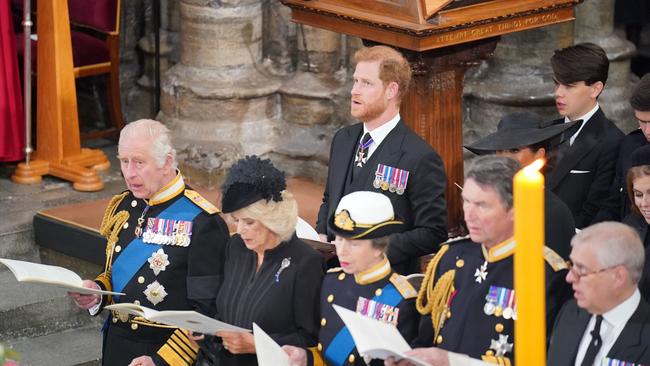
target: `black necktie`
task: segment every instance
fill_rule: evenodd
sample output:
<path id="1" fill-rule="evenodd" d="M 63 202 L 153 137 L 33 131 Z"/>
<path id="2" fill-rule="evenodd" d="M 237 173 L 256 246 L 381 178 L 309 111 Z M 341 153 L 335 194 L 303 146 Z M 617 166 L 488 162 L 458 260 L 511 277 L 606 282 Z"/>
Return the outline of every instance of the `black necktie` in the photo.
<path id="1" fill-rule="evenodd" d="M 596 356 L 600 349 L 602 345 L 602 340 L 600 336 L 600 329 L 603 319 L 603 315 L 597 315 L 596 320 L 595 326 L 591 332 L 591 340 L 582 362 L 580 366 L 593 366 Z"/>

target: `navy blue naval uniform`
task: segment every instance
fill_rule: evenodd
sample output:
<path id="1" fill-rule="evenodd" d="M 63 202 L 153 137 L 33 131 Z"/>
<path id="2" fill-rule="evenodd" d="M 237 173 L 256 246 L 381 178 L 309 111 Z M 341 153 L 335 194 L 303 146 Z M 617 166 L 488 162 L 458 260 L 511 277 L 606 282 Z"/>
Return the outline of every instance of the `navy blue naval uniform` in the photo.
<path id="1" fill-rule="evenodd" d="M 462 238 L 444 245 L 430 263 L 421 287 L 417 301 L 418 311 L 423 314 L 417 339 L 412 343 L 412 347 L 427 347 L 436 346 L 449 351 L 469 355 L 470 357 L 502 365 L 514 365 L 514 325 L 513 316 L 517 317 L 514 299 L 513 257 L 516 242 L 512 238 L 488 250 L 467 238 Z M 549 334 L 555 317 L 563 304 L 571 295 L 570 288 L 566 282 L 565 277 L 568 267 L 565 261 L 549 248 L 544 248 L 546 280 L 547 334 Z"/>
<path id="2" fill-rule="evenodd" d="M 180 174 L 176 178 L 147 201 L 135 197 L 128 191 L 114 197 L 106 211 L 100 232 L 108 238 L 106 250 L 107 257 L 105 270 L 95 280 L 101 288 L 127 294 L 119 297 L 103 296 L 100 305 L 90 312 L 95 315 L 110 303 L 134 303 L 157 310 L 194 310 L 213 317 L 215 312 L 214 299 L 222 282 L 225 245 L 229 237 L 227 227 L 218 214 L 218 209 L 194 191 L 187 189 Z M 104 327 L 103 348 L 103 365 L 128 365 L 133 358 L 145 355 L 151 356 L 156 365 L 193 365 L 198 350 L 189 341 L 186 333 L 179 329 L 151 322 L 143 318 L 111 312 Z M 143 229 L 140 239 L 135 233 L 138 228 Z"/>
<path id="3" fill-rule="evenodd" d="M 417 292 L 404 276 L 399 275 L 392 270 L 388 260 L 384 259 L 381 263 L 363 272 L 353 275 L 347 274 L 340 268 L 334 268 L 329 270 L 324 279 L 321 290 L 321 315 L 319 337 L 319 342 L 316 348 L 309 348 L 307 364 L 311 366 L 326 365 L 334 366 L 349 365 L 383 365 L 383 361 L 375 360 L 368 363 L 358 353 L 351 335 L 331 304 L 335 304 L 379 320 L 395 324 L 400 332 L 407 342 L 411 342 L 416 336 L 419 316 L 415 308 L 415 300 Z"/>

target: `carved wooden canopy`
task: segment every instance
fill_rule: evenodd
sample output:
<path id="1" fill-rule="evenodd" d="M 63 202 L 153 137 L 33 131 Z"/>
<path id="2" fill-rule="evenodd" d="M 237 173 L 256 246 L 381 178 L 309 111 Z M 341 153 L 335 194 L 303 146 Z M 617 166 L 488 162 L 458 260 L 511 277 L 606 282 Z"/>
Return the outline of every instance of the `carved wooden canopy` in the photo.
<path id="1" fill-rule="evenodd" d="M 583 0 L 280 0 L 292 9 L 292 19 L 296 22 L 358 37 L 415 51 L 424 51 L 568 21 L 574 20 L 574 6 Z"/>

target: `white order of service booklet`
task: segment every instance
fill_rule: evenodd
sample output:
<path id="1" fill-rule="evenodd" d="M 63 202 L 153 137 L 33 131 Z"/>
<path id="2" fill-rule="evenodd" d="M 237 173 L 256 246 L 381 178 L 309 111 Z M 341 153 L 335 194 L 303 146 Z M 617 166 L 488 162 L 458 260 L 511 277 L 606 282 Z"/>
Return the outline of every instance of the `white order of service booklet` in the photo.
<path id="1" fill-rule="evenodd" d="M 430 366 L 429 364 L 404 354 L 412 349 L 402 336 L 394 325 L 384 323 L 374 319 L 367 317 L 333 303 L 333 307 L 345 324 L 353 338 L 357 349 L 361 356 L 384 360 L 391 356 L 397 361 L 405 359 L 417 366 Z"/>
<path id="2" fill-rule="evenodd" d="M 83 287 L 83 280 L 74 272 L 68 269 L 62 267 L 9 259 L 0 258 L 0 262 L 9 268 L 15 277 L 19 282 L 31 283 L 55 286 L 71 292 L 77 292 L 83 294 L 118 295 L 126 295 L 123 293 L 107 291 Z"/>
<path id="3" fill-rule="evenodd" d="M 159 311 L 144 306 L 131 303 L 117 303 L 105 307 L 105 309 L 111 310 L 142 317 L 154 322 L 170 325 L 189 330 L 196 333 L 213 334 L 220 331 L 241 332 L 251 332 L 251 330 L 235 326 L 215 319 L 191 310 L 169 310 Z"/>
<path id="4" fill-rule="evenodd" d="M 253 332 L 257 358 L 259 366 L 290 366 L 288 354 L 265 332 L 257 324 L 253 323 Z"/>

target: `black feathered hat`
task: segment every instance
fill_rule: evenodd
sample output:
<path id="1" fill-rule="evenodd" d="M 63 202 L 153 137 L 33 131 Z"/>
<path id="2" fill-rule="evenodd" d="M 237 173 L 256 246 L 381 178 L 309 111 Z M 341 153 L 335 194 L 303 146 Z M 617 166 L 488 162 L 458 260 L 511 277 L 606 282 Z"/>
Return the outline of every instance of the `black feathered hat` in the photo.
<path id="1" fill-rule="evenodd" d="M 650 165 L 650 144 L 647 144 L 634 150 L 630 157 L 630 167 L 640 166 L 645 165 Z"/>
<path id="2" fill-rule="evenodd" d="M 227 213 L 236 211 L 262 199 L 267 201 L 272 200 L 278 202 L 282 200 L 281 192 L 286 189 L 285 173 L 275 168 L 269 159 L 261 159 L 255 155 L 251 155 L 239 160 L 229 168 L 228 174 L 222 188 L 222 212 Z"/>

